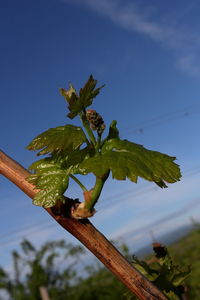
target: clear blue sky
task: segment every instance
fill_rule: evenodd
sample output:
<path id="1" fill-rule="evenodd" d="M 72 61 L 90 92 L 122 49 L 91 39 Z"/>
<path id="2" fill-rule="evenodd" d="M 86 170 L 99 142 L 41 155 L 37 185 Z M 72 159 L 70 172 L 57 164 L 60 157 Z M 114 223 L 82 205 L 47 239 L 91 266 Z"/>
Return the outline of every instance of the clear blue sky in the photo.
<path id="1" fill-rule="evenodd" d="M 35 154 L 24 149 L 32 138 L 46 129 L 71 122 L 66 117 L 66 105 L 58 91 L 60 87 L 67 87 L 70 81 L 79 89 L 91 73 L 102 84 L 107 84 L 101 94 L 94 102 L 93 107 L 101 114 L 108 125 L 114 119 L 118 120 L 118 124 L 122 137 L 143 145 L 150 149 L 160 151 L 177 157 L 177 162 L 181 167 L 183 178 L 181 182 L 171 185 L 165 190 L 160 190 L 153 185 L 140 180 L 138 184 L 109 181 L 98 204 L 98 212 L 91 221 L 109 238 L 128 237 L 136 250 L 145 242 L 151 243 L 149 232 L 151 229 L 156 236 L 189 223 L 189 216 L 200 220 L 200 193 L 199 189 L 200 153 L 199 125 L 200 107 L 200 24 L 199 19 L 200 5 L 199 1 L 174 0 L 170 1 L 148 0 L 30 0 L 6 0 L 0 2 L 0 29 L 1 35 L 0 70 L 1 116 L 0 120 L 1 132 L 1 149 L 27 168 L 35 158 Z M 40 244 L 48 239 L 65 238 L 77 242 L 55 224 L 41 208 L 32 206 L 30 199 L 1 176 L 0 183 L 0 199 L 1 203 L 0 220 L 0 265 L 9 265 L 9 252 L 17 246 L 22 237 L 30 238 L 34 242 Z M 69 195 L 73 197 L 82 197 L 77 186 L 73 185 Z M 85 180 L 87 185 L 92 185 L 91 178 Z"/>

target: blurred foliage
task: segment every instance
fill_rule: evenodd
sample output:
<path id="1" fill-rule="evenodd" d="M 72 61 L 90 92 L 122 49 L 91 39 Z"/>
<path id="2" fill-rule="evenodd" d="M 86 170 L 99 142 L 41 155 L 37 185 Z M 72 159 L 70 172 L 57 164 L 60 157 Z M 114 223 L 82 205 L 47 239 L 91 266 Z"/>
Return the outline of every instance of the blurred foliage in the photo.
<path id="1" fill-rule="evenodd" d="M 123 300 L 137 300 L 121 282 L 99 263 L 87 266 L 85 269 L 77 273 L 79 266 L 77 263 L 84 259 L 84 252 L 82 246 L 74 246 L 63 241 L 49 242 L 44 244 L 38 251 L 29 241 L 25 240 L 21 243 L 22 250 L 18 252 L 16 251 L 12 252 L 13 264 L 13 269 L 12 276 L 4 269 L 0 267 L 0 290 L 6 290 L 9 295 L 9 300 L 41 300 L 38 288 L 42 285 L 48 288 L 49 296 L 51 300 L 114 300 L 118 299 Z M 173 266 L 181 265 L 181 271 L 185 266 L 191 265 L 192 271 L 189 277 L 185 280 L 183 285 L 187 295 L 181 299 L 198 300 L 200 293 L 200 285 L 199 281 L 200 275 L 200 227 L 196 222 L 195 229 L 186 236 L 168 248 L 170 253 L 173 258 Z M 146 258 L 142 265 L 148 266 L 159 271 L 158 261 L 155 261 L 155 255 L 151 255 Z M 120 251 L 130 260 L 135 260 L 134 264 L 138 263 L 135 257 L 130 255 L 129 250 L 126 245 L 122 245 Z M 171 259 L 167 251 L 167 259 L 163 260 L 161 265 L 171 265 Z M 173 294 L 169 292 L 168 297 L 171 295 L 171 299 L 180 299 L 182 298 L 173 298 Z M 153 277 L 148 279 L 155 280 L 152 272 Z M 6 299 L 0 296 L 0 300 Z M 82 277 L 80 273 L 85 273 Z"/>
<path id="2" fill-rule="evenodd" d="M 192 271 L 190 275 L 185 282 L 186 287 L 187 289 L 188 299 L 192 300 L 196 300 L 200 299 L 200 279 L 199 281 L 200 275 L 200 226 L 197 222 L 195 225 L 196 228 L 186 236 L 181 239 L 170 247 L 170 252 L 177 263 L 180 263 L 184 265 L 191 265 Z"/>
<path id="3" fill-rule="evenodd" d="M 84 251 L 81 246 L 75 246 L 62 240 L 58 241 L 53 241 L 45 243 L 38 251 L 31 242 L 27 240 L 23 240 L 21 244 L 21 252 L 12 251 L 13 271 L 11 274 L 0 268 L 0 289 L 6 291 L 10 300 L 41 300 L 39 289 L 42 285 L 48 289 L 51 299 L 58 299 L 62 297 L 70 299 L 70 289 L 71 281 L 75 282 L 78 278 L 76 273 L 75 266 L 80 256 Z M 1 297 L 0 300 L 4 300 Z"/>
<path id="4" fill-rule="evenodd" d="M 174 300 L 184 299 L 185 289 L 183 283 L 188 276 L 190 274 L 191 270 L 190 266 L 185 267 L 181 267 L 173 262 L 168 250 L 166 247 L 159 243 L 153 243 L 153 249 L 155 253 L 150 259 L 146 261 L 140 260 L 134 255 L 132 263 L 137 270 L 139 271 L 155 285 L 166 295 L 169 299 Z"/>

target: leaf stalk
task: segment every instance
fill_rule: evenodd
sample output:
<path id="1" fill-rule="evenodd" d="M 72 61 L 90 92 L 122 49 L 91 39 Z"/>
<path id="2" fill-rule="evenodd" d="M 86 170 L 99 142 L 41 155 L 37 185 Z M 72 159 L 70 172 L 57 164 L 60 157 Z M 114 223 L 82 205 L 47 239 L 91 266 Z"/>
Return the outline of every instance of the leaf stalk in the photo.
<path id="1" fill-rule="evenodd" d="M 90 139 L 94 146 L 95 144 L 96 146 L 96 140 L 94 135 L 89 125 L 89 122 L 87 121 L 85 112 L 83 113 L 81 113 L 80 116 L 82 123 Z"/>
<path id="2" fill-rule="evenodd" d="M 68 176 L 73 179 L 81 188 L 84 192 L 87 192 L 88 191 L 86 187 L 77 179 L 78 178 L 71 174 Z"/>

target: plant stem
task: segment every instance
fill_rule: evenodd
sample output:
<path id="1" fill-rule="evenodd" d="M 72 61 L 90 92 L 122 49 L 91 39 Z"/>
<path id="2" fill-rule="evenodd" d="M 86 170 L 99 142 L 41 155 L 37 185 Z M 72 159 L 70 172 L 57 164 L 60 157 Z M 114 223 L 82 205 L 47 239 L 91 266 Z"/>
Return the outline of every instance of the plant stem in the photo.
<path id="1" fill-rule="evenodd" d="M 99 151 L 101 144 L 101 135 L 98 134 L 96 147 L 95 147 L 97 152 L 99 152 Z"/>
<path id="2" fill-rule="evenodd" d="M 86 118 L 86 113 L 84 112 L 85 113 L 81 113 L 80 116 L 82 123 L 90 139 L 94 146 L 95 144 L 96 146 L 96 140 L 94 135 L 92 131 Z"/>
<path id="3" fill-rule="evenodd" d="M 87 191 L 86 187 L 73 175 L 71 174 L 68 176 L 70 177 L 80 186 L 83 191 Z"/>
<path id="4" fill-rule="evenodd" d="M 109 172 L 104 175 L 105 176 L 100 177 L 96 176 L 96 180 L 94 188 L 92 190 L 91 200 L 90 201 L 86 201 L 85 203 L 85 207 L 90 211 L 92 211 L 95 205 L 98 200 L 101 193 L 103 187 L 109 175 Z"/>

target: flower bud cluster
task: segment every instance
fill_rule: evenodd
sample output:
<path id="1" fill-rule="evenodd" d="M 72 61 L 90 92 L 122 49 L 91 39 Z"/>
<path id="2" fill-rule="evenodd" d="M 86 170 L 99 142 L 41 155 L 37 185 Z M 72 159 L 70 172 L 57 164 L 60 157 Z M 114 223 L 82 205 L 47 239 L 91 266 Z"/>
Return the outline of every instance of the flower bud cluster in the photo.
<path id="1" fill-rule="evenodd" d="M 101 115 L 99 114 L 94 110 L 91 109 L 86 111 L 86 117 L 87 119 L 90 124 L 90 128 L 93 130 L 97 130 L 97 132 L 100 136 L 102 134 L 105 128 L 105 124 Z"/>

